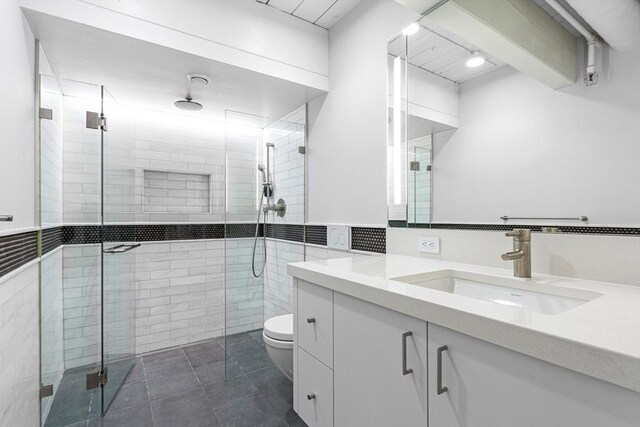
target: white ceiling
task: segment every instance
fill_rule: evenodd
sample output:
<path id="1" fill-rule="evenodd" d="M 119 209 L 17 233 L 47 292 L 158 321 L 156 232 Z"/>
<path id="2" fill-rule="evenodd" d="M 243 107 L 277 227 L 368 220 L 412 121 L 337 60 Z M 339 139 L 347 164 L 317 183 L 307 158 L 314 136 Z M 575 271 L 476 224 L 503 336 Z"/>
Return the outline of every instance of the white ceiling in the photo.
<path id="1" fill-rule="evenodd" d="M 477 76 L 494 70 L 504 65 L 502 61 L 483 52 L 474 45 L 434 24 L 423 18 L 420 22 L 420 30 L 409 37 L 409 43 L 407 48 L 408 62 L 412 65 L 454 82 L 463 82 Z M 388 51 L 393 56 L 403 55 L 405 48 L 404 37 L 399 37 L 389 43 Z M 480 51 L 487 60 L 482 66 L 474 68 L 467 67 L 465 63 L 469 56 L 476 51 Z"/>
<path id="2" fill-rule="evenodd" d="M 301 105 L 321 95 L 322 91 L 259 73 L 91 27 L 29 10 L 23 10 L 35 35 L 41 42 L 57 78 L 105 86 L 116 101 L 126 105 L 185 114 L 173 106 L 173 102 L 190 94 L 194 100 L 205 106 L 201 111 L 187 114 L 219 120 L 223 119 L 228 111 L 235 111 L 277 119 Z M 187 77 L 188 73 L 201 73 L 209 75 L 212 81 L 206 86 L 200 86 L 190 83 Z M 68 92 L 79 85 L 70 85 L 68 81 L 59 85 Z"/>
<path id="3" fill-rule="evenodd" d="M 335 24 L 362 0 L 255 0 L 261 3 L 273 7 L 291 15 L 329 30 Z"/>
<path id="4" fill-rule="evenodd" d="M 472 44 L 456 35 L 430 22 L 427 15 L 420 20 L 420 30 L 416 34 L 409 36 L 409 42 L 407 50 L 409 64 L 417 67 L 452 81 L 462 83 L 468 80 L 506 65 L 505 63 L 481 50 Z M 571 25 L 543 0 L 533 0 L 540 7 L 572 34 L 577 37 L 581 35 Z M 476 68 L 470 68 L 465 65 L 467 59 L 471 53 L 479 50 L 487 60 L 484 65 Z M 396 56 L 404 54 L 405 46 L 404 37 L 399 37 L 389 43 L 389 54 Z"/>

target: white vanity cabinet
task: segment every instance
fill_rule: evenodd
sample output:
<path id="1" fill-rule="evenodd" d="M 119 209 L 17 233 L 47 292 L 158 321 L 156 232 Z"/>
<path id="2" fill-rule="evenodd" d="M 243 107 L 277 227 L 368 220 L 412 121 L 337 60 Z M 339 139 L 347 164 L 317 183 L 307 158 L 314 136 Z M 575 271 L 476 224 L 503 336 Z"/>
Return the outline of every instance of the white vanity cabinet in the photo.
<path id="1" fill-rule="evenodd" d="M 301 280 L 296 278 L 294 316 L 294 408 L 309 427 L 362 427 L 414 427 L 640 427 L 640 393 L 516 352 L 361 299 Z"/>
<path id="2" fill-rule="evenodd" d="M 514 427 L 613 427 L 640 426 L 640 394 L 546 362 L 542 361 L 430 323 L 428 327 L 429 403 L 429 427 Z"/>
<path id="3" fill-rule="evenodd" d="M 336 426 L 415 426 L 426 427 L 428 422 L 427 393 L 427 329 L 426 322 L 368 302 L 335 292 L 334 297 L 334 420 Z"/>

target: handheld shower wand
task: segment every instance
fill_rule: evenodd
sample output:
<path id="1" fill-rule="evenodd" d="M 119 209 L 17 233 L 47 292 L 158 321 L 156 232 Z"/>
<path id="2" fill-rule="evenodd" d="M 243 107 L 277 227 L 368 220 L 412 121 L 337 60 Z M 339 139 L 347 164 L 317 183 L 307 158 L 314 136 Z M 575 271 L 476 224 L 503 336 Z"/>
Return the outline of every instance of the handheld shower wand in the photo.
<path id="1" fill-rule="evenodd" d="M 273 189 L 270 181 L 268 181 L 267 175 L 265 171 L 264 164 L 260 162 L 259 164 L 258 162 L 258 170 L 262 173 L 262 177 L 263 193 L 267 198 L 271 197 L 272 193 L 273 193 Z"/>

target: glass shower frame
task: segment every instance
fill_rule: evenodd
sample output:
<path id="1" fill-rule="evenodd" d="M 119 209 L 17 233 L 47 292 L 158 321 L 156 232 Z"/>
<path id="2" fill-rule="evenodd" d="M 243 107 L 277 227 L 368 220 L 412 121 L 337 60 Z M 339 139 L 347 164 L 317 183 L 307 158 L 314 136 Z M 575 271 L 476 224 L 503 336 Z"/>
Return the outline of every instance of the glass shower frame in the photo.
<path id="1" fill-rule="evenodd" d="M 109 107 L 115 105 L 105 87 L 85 83 L 60 80 L 42 73 L 39 77 L 38 108 L 40 115 L 37 137 L 39 158 L 38 195 L 41 232 L 38 241 L 38 252 L 42 257 L 40 268 L 40 374 L 42 398 L 40 408 L 42 425 L 65 425 L 94 418 L 104 414 L 133 366 L 135 349 L 134 286 L 135 260 L 132 252 L 112 249 L 121 245 L 135 246 L 129 241 L 120 243 L 119 233 L 109 232 L 109 196 L 105 183 L 115 162 L 104 156 L 108 143 L 106 117 Z M 99 170 L 100 204 L 98 222 L 86 228 L 97 227 L 100 238 L 98 244 L 58 247 L 43 256 L 43 233 L 51 231 L 62 233 L 64 214 L 62 210 L 62 191 L 56 201 L 55 186 L 62 186 L 62 133 L 64 94 L 59 84 L 82 89 L 85 105 L 91 105 L 92 115 L 87 112 L 86 119 L 87 129 L 75 129 L 76 133 L 84 138 L 85 146 L 100 153 Z M 68 277 L 63 277 L 63 253 L 68 247 L 70 264 L 75 253 L 79 259 L 100 261 L 89 264 L 80 263 Z M 98 381 L 97 388 L 88 389 L 90 381 Z M 129 240 L 135 240 L 135 236 L 127 236 Z"/>

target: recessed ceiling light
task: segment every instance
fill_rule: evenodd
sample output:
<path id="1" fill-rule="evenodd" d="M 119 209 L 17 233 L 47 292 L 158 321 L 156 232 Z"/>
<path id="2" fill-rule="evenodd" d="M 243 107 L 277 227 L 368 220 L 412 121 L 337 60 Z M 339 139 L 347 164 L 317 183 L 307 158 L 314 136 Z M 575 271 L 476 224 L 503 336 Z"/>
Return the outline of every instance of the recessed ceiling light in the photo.
<path id="1" fill-rule="evenodd" d="M 475 52 L 467 59 L 466 64 L 466 66 L 471 68 L 475 68 L 480 66 L 484 64 L 485 62 L 485 58 L 479 53 L 481 52 Z"/>
<path id="2" fill-rule="evenodd" d="M 210 80 L 209 76 L 202 74 L 196 73 L 192 73 L 187 76 L 192 83 L 204 86 L 208 84 Z"/>
<path id="3" fill-rule="evenodd" d="M 406 36 L 409 36 L 414 34 L 418 32 L 420 27 L 418 23 L 414 22 L 402 30 L 402 34 Z"/>

